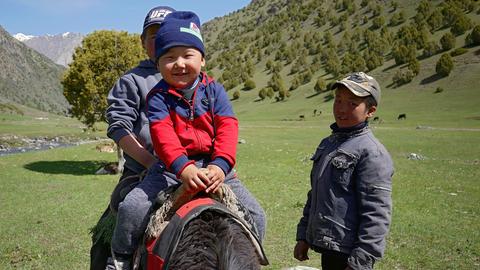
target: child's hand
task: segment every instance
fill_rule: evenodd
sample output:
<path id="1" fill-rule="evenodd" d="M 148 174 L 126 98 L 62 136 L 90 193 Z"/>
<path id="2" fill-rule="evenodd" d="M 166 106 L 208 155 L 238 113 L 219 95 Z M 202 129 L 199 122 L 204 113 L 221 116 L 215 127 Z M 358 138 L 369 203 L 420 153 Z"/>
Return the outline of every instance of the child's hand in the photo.
<path id="1" fill-rule="evenodd" d="M 294 258 L 295 258 L 300 261 L 308 260 L 309 259 L 308 255 L 309 245 L 308 243 L 302 240 L 298 240 L 296 245 L 294 249 Z"/>
<path id="2" fill-rule="evenodd" d="M 221 168 L 216 165 L 208 165 L 207 167 L 208 171 L 207 175 L 211 183 L 206 190 L 206 193 L 211 193 L 209 192 L 215 193 L 223 182 L 224 182 L 225 178 L 225 174 Z"/>
<path id="3" fill-rule="evenodd" d="M 195 194 L 201 191 L 206 189 L 210 184 L 211 182 L 204 172 L 197 168 L 194 164 L 190 164 L 183 170 L 180 176 L 180 179 L 185 187 L 185 190 L 189 193 L 193 193 Z"/>

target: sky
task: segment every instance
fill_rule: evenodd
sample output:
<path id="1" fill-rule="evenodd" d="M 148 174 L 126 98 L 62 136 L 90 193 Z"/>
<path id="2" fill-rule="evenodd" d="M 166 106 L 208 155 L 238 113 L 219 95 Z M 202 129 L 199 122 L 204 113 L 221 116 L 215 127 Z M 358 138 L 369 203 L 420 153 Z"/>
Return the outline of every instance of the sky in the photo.
<path id="1" fill-rule="evenodd" d="M 143 22 L 146 15 L 151 8 L 162 5 L 170 6 L 178 10 L 189 10 L 195 12 L 200 18 L 202 24 L 216 17 L 221 17 L 248 5 L 251 0 L 178 0 L 174 1 L 124 0 L 0 0 L 0 25 L 8 32 L 13 35 L 19 33 L 37 36 L 49 34 L 53 35 L 67 32 L 87 34 L 97 30 L 110 30 L 127 31 L 131 33 L 141 33 Z"/>

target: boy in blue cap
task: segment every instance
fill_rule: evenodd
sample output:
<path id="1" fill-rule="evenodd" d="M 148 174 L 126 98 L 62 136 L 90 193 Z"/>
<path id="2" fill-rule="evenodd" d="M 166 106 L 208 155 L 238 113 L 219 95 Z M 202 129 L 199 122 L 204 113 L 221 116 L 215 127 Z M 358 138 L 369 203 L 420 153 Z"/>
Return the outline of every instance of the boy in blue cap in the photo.
<path id="1" fill-rule="evenodd" d="M 123 171 L 119 181 L 123 184 L 123 180 L 127 178 L 134 181 L 138 181 L 142 172 L 156 162 L 153 152 L 148 126 L 148 120 L 146 116 L 146 96 L 149 90 L 161 79 L 161 75 L 157 70 L 155 64 L 155 51 L 154 46 L 155 36 L 166 15 L 174 11 L 173 7 L 159 6 L 151 9 L 147 14 L 144 20 L 141 37 L 141 43 L 149 58 L 142 61 L 134 68 L 125 73 L 115 84 L 109 93 L 107 99 L 108 107 L 106 113 L 106 118 L 108 122 L 107 134 L 123 151 L 125 162 Z M 91 270 L 102 270 L 106 269 L 107 259 L 111 255 L 110 246 L 102 241 L 98 235 L 94 234 L 92 236 L 93 244 L 90 253 L 91 260 L 90 267 Z M 99 224 L 108 218 L 110 210 L 108 207 L 100 219 Z"/>
<path id="2" fill-rule="evenodd" d="M 372 269 L 375 261 L 382 257 L 391 218 L 392 201 L 391 196 L 393 165 L 390 155 L 385 148 L 374 136 L 368 126 L 368 119 L 374 115 L 380 100 L 380 86 L 374 78 L 362 72 L 356 72 L 337 82 L 332 86 L 336 89 L 333 110 L 335 123 L 331 125 L 332 134 L 321 142 L 312 158 L 313 166 L 311 173 L 311 189 L 308 193 L 303 215 L 297 227 L 297 243 L 294 250 L 294 257 L 301 261 L 308 259 L 308 250 L 311 249 L 322 254 L 322 270 L 367 270 Z"/>
<path id="3" fill-rule="evenodd" d="M 239 200 L 250 213 L 258 230 L 259 238 L 262 239 L 265 231 L 265 213 L 259 204 L 238 179 L 233 169 L 236 158 L 236 147 L 238 140 L 238 123 L 224 88 L 200 70 L 205 64 L 205 50 L 200 29 L 200 21 L 195 13 L 177 11 L 168 15 L 156 35 L 155 44 L 155 56 L 157 67 L 163 78 L 150 92 L 147 97 L 150 131 L 155 152 L 160 160 L 149 171 L 141 183 L 130 192 L 120 204 L 118 210 L 117 222 L 112 243 L 112 247 L 117 269 L 129 269 L 132 255 L 136 248 L 140 237 L 146 228 L 151 207 L 159 191 L 163 190 L 172 185 L 182 183 L 188 192 L 195 194 L 200 191 L 215 192 L 221 183 L 228 184 Z"/>

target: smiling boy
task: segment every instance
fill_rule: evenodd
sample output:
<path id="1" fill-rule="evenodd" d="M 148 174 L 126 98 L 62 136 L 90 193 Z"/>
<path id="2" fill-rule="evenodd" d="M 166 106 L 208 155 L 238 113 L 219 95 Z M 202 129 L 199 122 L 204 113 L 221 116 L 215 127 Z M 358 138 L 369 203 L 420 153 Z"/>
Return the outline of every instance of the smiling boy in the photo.
<path id="1" fill-rule="evenodd" d="M 195 194 L 200 191 L 215 192 L 221 183 L 228 185 L 242 204 L 249 211 L 254 222 L 254 230 L 258 230 L 259 239 L 263 238 L 265 230 L 265 213 L 254 197 L 243 185 L 237 177 L 233 168 L 236 160 L 236 147 L 238 140 L 238 123 L 225 90 L 222 85 L 206 75 L 201 69 L 205 64 L 205 50 L 200 30 L 200 21 L 195 13 L 184 11 L 175 11 L 167 16 L 156 34 L 155 43 L 155 58 L 157 67 L 163 78 L 147 95 L 147 114 L 150 126 L 150 132 L 155 153 L 158 157 L 159 161 L 151 167 L 142 182 L 131 191 L 119 205 L 116 225 L 112 242 L 113 255 L 118 269 L 130 269 L 132 256 L 138 244 L 140 237 L 147 225 L 149 212 L 158 192 L 172 185 L 182 183 L 187 191 Z"/>

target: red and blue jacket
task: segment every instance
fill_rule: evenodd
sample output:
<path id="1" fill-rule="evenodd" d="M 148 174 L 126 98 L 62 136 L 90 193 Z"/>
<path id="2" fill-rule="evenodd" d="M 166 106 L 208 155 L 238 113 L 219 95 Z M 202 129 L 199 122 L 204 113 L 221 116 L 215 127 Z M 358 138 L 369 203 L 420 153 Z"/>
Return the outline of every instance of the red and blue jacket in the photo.
<path id="1" fill-rule="evenodd" d="M 197 157 L 206 157 L 210 160 L 209 164 L 218 165 L 227 175 L 235 164 L 236 156 L 236 147 L 238 140 L 238 122 L 235 116 L 227 94 L 223 86 L 209 77 L 205 73 L 201 73 L 199 82 L 190 101 L 184 98 L 182 94 L 170 87 L 166 81 L 162 80 L 150 91 L 147 97 L 148 118 L 150 125 L 150 131 L 155 152 L 170 172 L 175 173 L 178 177 L 186 166 L 194 163 Z"/>

